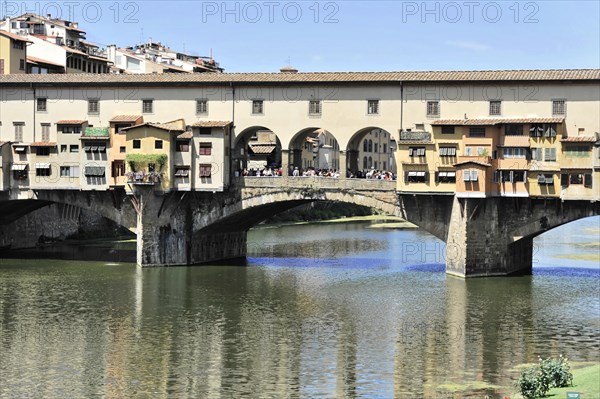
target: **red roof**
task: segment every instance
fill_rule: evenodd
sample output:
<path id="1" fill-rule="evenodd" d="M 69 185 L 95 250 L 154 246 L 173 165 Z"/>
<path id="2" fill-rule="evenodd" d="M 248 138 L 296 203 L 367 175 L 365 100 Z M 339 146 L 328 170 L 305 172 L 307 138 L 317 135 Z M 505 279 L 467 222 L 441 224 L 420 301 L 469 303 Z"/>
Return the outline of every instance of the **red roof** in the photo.
<path id="1" fill-rule="evenodd" d="M 60 120 L 56 122 L 56 124 L 61 125 L 80 125 L 88 122 L 86 121 L 88 120 Z"/>
<path id="2" fill-rule="evenodd" d="M 10 32 L 2 30 L 0 30 L 0 34 L 13 40 L 16 40 L 25 42 L 32 43 L 32 41 L 26 38 Z"/>
<path id="3" fill-rule="evenodd" d="M 34 142 L 29 145 L 32 147 L 53 147 L 57 146 L 57 143 L 55 142 Z"/>
<path id="4" fill-rule="evenodd" d="M 61 68 L 64 67 L 63 65 L 53 62 L 39 58 L 30 56 L 27 56 L 27 62 L 35 64 L 44 64 L 56 66 L 61 67 Z"/>
<path id="5" fill-rule="evenodd" d="M 125 122 L 134 123 L 138 121 L 138 119 L 142 118 L 142 116 L 140 115 L 117 115 L 108 121 L 111 122 Z"/>
<path id="6" fill-rule="evenodd" d="M 192 126 L 197 127 L 225 127 L 233 123 L 230 121 L 201 121 L 193 124 Z"/>
<path id="7" fill-rule="evenodd" d="M 577 136 L 575 137 L 567 137 L 560 140 L 562 142 L 579 142 L 594 143 L 597 141 L 596 137 L 592 136 Z"/>
<path id="8" fill-rule="evenodd" d="M 537 123 L 555 123 L 559 124 L 564 122 L 564 118 L 550 117 L 546 118 L 486 118 L 464 119 L 449 119 L 432 121 L 430 125 L 457 125 L 480 126 L 491 126 L 501 124 L 514 124 Z"/>

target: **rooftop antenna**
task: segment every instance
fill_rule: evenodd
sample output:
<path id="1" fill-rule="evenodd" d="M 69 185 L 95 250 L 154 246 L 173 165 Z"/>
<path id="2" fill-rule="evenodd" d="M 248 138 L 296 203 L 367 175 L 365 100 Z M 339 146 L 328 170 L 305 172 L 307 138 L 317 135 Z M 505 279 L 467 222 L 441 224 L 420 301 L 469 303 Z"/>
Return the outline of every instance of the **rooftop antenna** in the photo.
<path id="1" fill-rule="evenodd" d="M 210 59 L 212 62 L 213 58 L 213 55 L 212 46 L 210 49 Z"/>

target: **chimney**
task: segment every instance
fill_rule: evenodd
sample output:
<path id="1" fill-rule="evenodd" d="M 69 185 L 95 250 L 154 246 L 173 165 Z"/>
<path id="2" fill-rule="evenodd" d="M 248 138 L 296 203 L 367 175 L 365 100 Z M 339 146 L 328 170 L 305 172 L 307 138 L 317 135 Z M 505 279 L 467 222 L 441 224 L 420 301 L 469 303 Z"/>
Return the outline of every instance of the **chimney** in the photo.
<path id="1" fill-rule="evenodd" d="M 298 73 L 298 69 L 295 68 L 291 66 L 287 66 L 280 69 L 281 74 L 282 73 L 289 73 L 293 74 L 294 73 Z"/>

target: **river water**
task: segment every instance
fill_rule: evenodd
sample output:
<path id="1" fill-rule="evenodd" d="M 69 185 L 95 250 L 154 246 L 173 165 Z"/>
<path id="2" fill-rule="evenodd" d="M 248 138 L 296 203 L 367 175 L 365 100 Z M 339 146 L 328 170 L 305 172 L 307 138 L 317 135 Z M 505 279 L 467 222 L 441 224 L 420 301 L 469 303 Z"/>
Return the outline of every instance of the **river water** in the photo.
<path id="1" fill-rule="evenodd" d="M 600 218 L 589 218 L 549 232 L 536 239 L 533 276 L 464 280 L 444 275 L 442 243 L 420 231 L 374 229 L 363 223 L 305 225 L 254 229 L 250 233 L 248 265 L 139 269 L 132 263 L 133 243 L 95 242 L 84 246 L 62 245 L 29 255 L 46 259 L 4 259 L 0 261 L 0 397 L 75 397 L 314 398 L 476 398 L 513 396 L 518 365 L 561 354 L 576 362 L 600 362 L 600 281 L 599 250 Z"/>

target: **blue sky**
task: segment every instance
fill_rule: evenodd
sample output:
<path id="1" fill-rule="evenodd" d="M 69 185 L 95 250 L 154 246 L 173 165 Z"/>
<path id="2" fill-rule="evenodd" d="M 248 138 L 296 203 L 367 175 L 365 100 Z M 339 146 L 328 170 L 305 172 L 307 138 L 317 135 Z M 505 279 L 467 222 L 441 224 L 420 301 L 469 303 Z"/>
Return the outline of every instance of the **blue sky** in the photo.
<path id="1" fill-rule="evenodd" d="M 61 14 L 65 19 L 71 14 L 88 33 L 87 40 L 104 45 L 112 43 L 122 46 L 133 44 L 151 38 L 167 44 L 174 49 L 207 56 L 212 48 L 214 57 L 228 72 L 272 72 L 287 64 L 288 56 L 292 65 L 302 71 L 360 71 L 584 68 L 600 68 L 600 1 L 465 1 L 447 2 L 397 1 L 274 1 L 238 2 L 206 1 L 89 1 L 25 2 L 0 0 L 2 14 L 17 15 L 28 10 L 43 13 Z"/>

